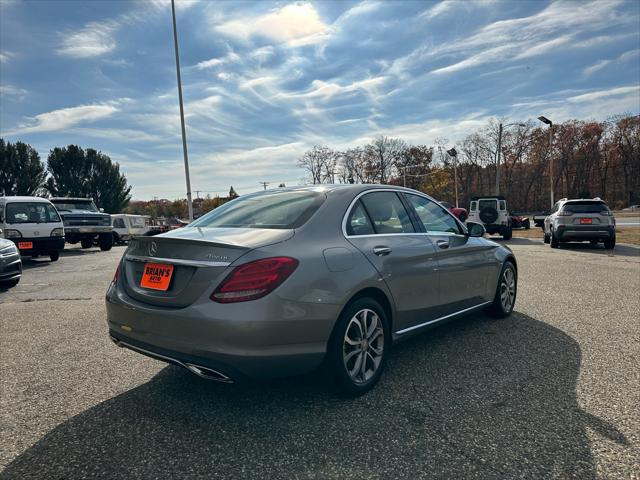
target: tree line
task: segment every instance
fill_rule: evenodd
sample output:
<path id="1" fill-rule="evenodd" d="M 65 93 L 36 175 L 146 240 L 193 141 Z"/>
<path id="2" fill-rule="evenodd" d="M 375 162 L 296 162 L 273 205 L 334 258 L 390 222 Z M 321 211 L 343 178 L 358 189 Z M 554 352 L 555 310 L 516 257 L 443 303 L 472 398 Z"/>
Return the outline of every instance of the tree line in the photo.
<path id="1" fill-rule="evenodd" d="M 162 217 L 184 219 L 188 218 L 188 207 L 187 200 L 183 198 L 171 201 L 167 199 L 155 199 L 148 201 L 131 201 L 123 213 L 143 215 L 148 215 L 154 218 Z M 232 185 L 227 196 L 223 197 L 217 195 L 213 197 L 208 194 L 203 198 L 199 198 L 193 199 L 193 205 L 194 217 L 198 217 L 239 196 Z"/>
<path id="2" fill-rule="evenodd" d="M 640 203 L 640 116 L 620 115 L 601 122 L 570 120 L 553 126 L 550 135 L 548 128 L 535 121 L 526 121 L 503 129 L 500 152 L 500 194 L 505 195 L 512 210 L 535 211 L 548 210 L 550 193 L 549 165 L 553 161 L 553 179 L 555 197 L 581 198 L 602 197 L 613 209 Z M 298 158 L 297 165 L 305 170 L 311 183 L 376 183 L 402 185 L 422 191 L 440 200 L 455 202 L 454 175 L 457 171 L 459 205 L 467 207 L 472 196 L 495 194 L 499 123 L 492 121 L 479 130 L 470 134 L 455 146 L 456 157 L 448 153 L 453 146 L 445 139 L 437 139 L 433 145 L 411 145 L 399 138 L 380 136 L 367 145 L 354 147 L 339 151 L 324 145 L 316 145 Z"/>
<path id="3" fill-rule="evenodd" d="M 12 143 L 0 138 L 0 193 L 9 196 L 17 195 L 34 196 L 75 197 L 92 198 L 97 205 L 109 213 L 119 213 L 127 206 L 131 198 L 129 185 L 124 174 L 120 172 L 119 164 L 112 161 L 108 155 L 91 148 L 83 149 L 76 145 L 54 148 L 48 153 L 46 168 L 37 151 L 29 145 L 19 141 Z"/>

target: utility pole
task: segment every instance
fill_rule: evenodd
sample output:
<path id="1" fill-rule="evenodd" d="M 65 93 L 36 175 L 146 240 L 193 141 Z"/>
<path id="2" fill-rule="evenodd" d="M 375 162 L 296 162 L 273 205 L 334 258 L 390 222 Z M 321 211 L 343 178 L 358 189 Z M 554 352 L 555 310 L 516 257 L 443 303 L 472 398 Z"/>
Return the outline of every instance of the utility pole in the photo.
<path id="1" fill-rule="evenodd" d="M 550 193 L 551 209 L 553 209 L 554 203 L 554 190 L 553 167 L 553 158 L 551 148 L 552 148 L 553 132 L 552 130 L 553 126 L 553 122 L 544 116 L 540 116 L 538 119 L 549 126 L 548 153 L 549 151 L 549 173 L 550 189 Z"/>
<path id="2" fill-rule="evenodd" d="M 178 88 L 181 126 L 184 162 L 187 192 L 188 211 L 190 223 L 193 221 L 193 210 L 189 171 L 188 156 L 185 125 L 182 90 L 180 69 L 179 56 L 175 9 L 175 4 L 174 0 L 171 0 L 171 4 L 173 25 L 173 30 L 176 65 L 177 80 Z"/>
<path id="3" fill-rule="evenodd" d="M 499 126 L 498 145 L 496 155 L 496 173 L 495 194 L 497 197 L 500 193 L 500 163 L 501 147 L 503 128 L 503 124 L 500 122 Z"/>
<path id="4" fill-rule="evenodd" d="M 266 191 L 267 185 L 271 184 L 269 183 L 271 182 L 266 182 L 262 181 L 264 182 L 258 182 L 262 185 L 263 185 L 265 191 Z"/>
<path id="5" fill-rule="evenodd" d="M 455 148 L 452 148 L 446 152 L 449 154 L 452 158 L 453 156 L 454 164 L 454 182 L 455 196 L 455 200 L 456 208 L 460 207 L 459 206 L 458 201 L 458 192 L 457 171 L 457 152 Z"/>

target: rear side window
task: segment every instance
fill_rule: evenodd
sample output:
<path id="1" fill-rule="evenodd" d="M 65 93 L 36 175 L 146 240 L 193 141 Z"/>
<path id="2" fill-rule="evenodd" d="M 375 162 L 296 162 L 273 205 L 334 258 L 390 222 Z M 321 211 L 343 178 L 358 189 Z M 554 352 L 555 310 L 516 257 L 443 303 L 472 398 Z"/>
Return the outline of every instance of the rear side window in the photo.
<path id="1" fill-rule="evenodd" d="M 564 212 L 573 213 L 597 213 L 608 212 L 609 210 L 607 206 L 604 202 L 594 201 L 580 201 L 576 202 L 571 202 L 565 203 L 562 209 Z"/>
<path id="2" fill-rule="evenodd" d="M 115 219 L 114 220 L 113 225 L 115 228 L 119 228 L 123 229 L 126 228 L 124 221 L 122 218 L 117 218 Z"/>
<path id="3" fill-rule="evenodd" d="M 415 229 L 404 206 L 395 192 L 374 192 L 362 196 L 361 200 L 373 224 L 374 228 L 376 234 L 414 233 Z"/>
<path id="4" fill-rule="evenodd" d="M 502 201 L 499 201 L 499 210 L 503 211 L 506 210 L 506 202 L 504 200 L 500 200 Z"/>
<path id="5" fill-rule="evenodd" d="M 217 208 L 190 224 L 191 227 L 257 228 L 274 229 L 293 229 L 302 226 L 317 210 L 324 201 L 325 197 L 323 193 L 311 191 L 267 191 L 240 197 Z"/>
<path id="6" fill-rule="evenodd" d="M 6 222 L 10 224 L 31 223 L 56 223 L 61 221 L 56 209 L 50 204 L 37 202 L 17 202 L 6 204 Z"/>
<path id="7" fill-rule="evenodd" d="M 358 201 L 351 211 L 347 220 L 347 235 L 369 235 L 375 233 L 371 222 L 359 199 Z"/>
<path id="8" fill-rule="evenodd" d="M 477 209 L 477 203 L 476 201 L 472 201 L 470 205 L 470 211 L 476 211 Z"/>

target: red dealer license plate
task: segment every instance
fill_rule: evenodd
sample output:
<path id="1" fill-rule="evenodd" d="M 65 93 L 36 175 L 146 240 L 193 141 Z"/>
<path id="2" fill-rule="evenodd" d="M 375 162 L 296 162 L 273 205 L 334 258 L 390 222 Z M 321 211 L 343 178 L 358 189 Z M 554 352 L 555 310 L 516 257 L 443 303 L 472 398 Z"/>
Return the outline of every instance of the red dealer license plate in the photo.
<path id="1" fill-rule="evenodd" d="M 592 219 L 590 218 L 581 218 L 580 221 L 581 224 L 592 224 Z"/>
<path id="2" fill-rule="evenodd" d="M 149 289 L 164 291 L 168 290 L 174 267 L 174 265 L 153 263 L 147 263 L 145 266 L 141 282 L 141 287 Z"/>

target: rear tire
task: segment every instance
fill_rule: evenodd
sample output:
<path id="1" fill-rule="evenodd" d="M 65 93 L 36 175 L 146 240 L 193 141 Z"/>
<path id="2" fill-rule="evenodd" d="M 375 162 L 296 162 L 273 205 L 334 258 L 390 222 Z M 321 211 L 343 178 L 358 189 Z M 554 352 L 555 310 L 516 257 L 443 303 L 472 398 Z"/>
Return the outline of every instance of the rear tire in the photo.
<path id="1" fill-rule="evenodd" d="M 389 323 L 384 310 L 378 302 L 370 298 L 365 297 L 357 300 L 347 306 L 338 319 L 329 343 L 325 362 L 330 377 L 337 388 L 338 394 L 352 398 L 362 395 L 372 389 L 378 382 L 383 372 L 390 344 L 390 330 Z"/>
<path id="2" fill-rule="evenodd" d="M 53 252 L 49 252 L 49 255 L 51 262 L 55 262 L 58 261 L 60 254 L 60 252 L 58 251 L 51 251 Z"/>
<path id="3" fill-rule="evenodd" d="M 89 238 L 84 238 L 82 239 L 81 240 L 81 246 L 83 249 L 87 249 L 92 247 L 93 243 L 93 240 Z"/>
<path id="4" fill-rule="evenodd" d="M 517 292 L 517 272 L 515 266 L 511 261 L 507 260 L 503 266 L 500 274 L 496 291 L 492 304 L 486 310 L 488 314 L 496 318 L 504 318 L 510 315 L 514 309 Z"/>
<path id="5" fill-rule="evenodd" d="M 113 245 L 119 245 L 122 243 L 124 243 L 117 232 L 113 232 Z"/>
<path id="6" fill-rule="evenodd" d="M 512 237 L 512 227 L 510 226 L 506 228 L 503 233 L 503 239 L 506 240 L 510 240 Z"/>
<path id="7" fill-rule="evenodd" d="M 530 224 L 530 220 L 528 219 L 526 219 L 524 223 L 524 227 L 527 231 L 528 230 L 531 228 Z"/>
<path id="8" fill-rule="evenodd" d="M 604 241 L 605 250 L 606 249 L 611 250 L 615 248 L 616 240 L 615 234 L 611 239 L 608 239 Z"/>

